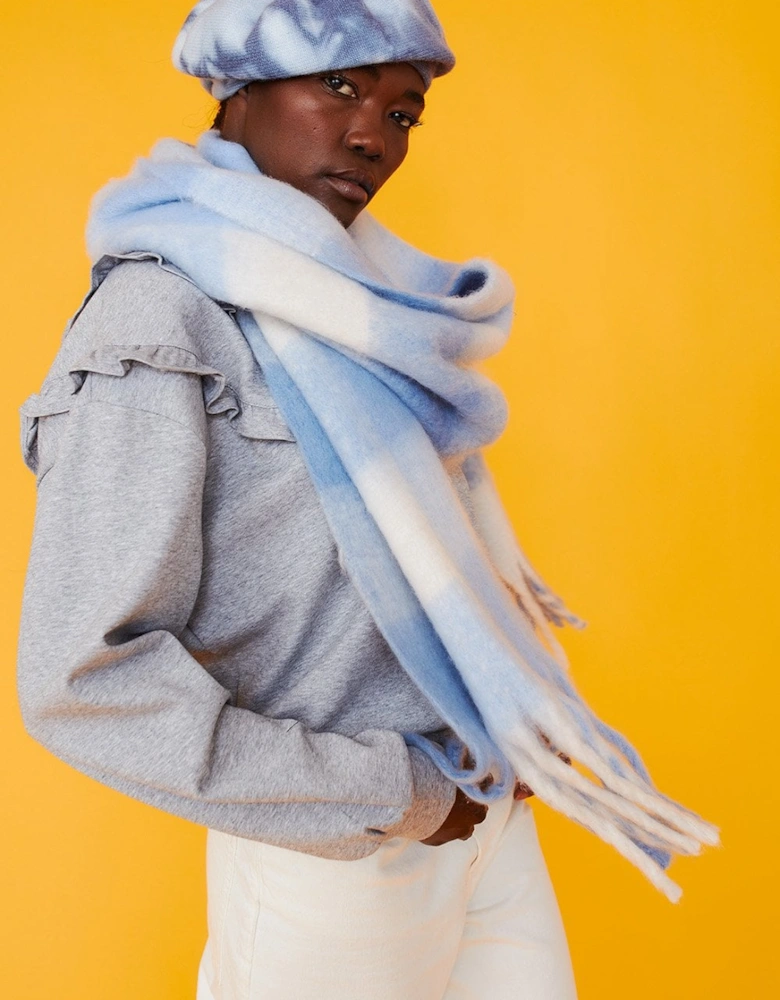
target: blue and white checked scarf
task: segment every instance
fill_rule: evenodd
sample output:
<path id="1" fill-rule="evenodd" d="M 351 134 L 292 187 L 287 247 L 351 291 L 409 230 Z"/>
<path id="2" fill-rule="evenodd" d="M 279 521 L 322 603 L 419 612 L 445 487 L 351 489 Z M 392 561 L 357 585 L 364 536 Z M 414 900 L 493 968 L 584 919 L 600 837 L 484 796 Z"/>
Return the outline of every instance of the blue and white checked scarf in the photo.
<path id="1" fill-rule="evenodd" d="M 504 429 L 507 408 L 500 390 L 476 370 L 475 363 L 495 353 L 507 339 L 513 308 L 512 282 L 499 267 L 480 259 L 460 266 L 431 258 L 403 243 L 364 212 L 347 231 L 315 200 L 288 185 L 261 174 L 243 147 L 206 132 L 195 147 L 165 139 L 124 179 L 111 182 L 95 199 L 87 236 L 92 259 L 141 251 L 156 253 L 182 271 L 213 299 L 238 307 L 237 320 L 302 451 L 346 569 L 400 663 L 459 737 L 442 748 L 416 733 L 404 734 L 475 800 L 489 801 L 509 793 L 518 775 L 540 799 L 592 830 L 640 868 L 673 901 L 681 890 L 664 874 L 672 853 L 696 854 L 701 843 L 717 844 L 717 829 L 655 790 L 633 747 L 595 716 L 573 688 L 561 646 L 554 640 L 547 622 L 581 624 L 535 574 L 518 547 L 479 451 Z M 561 751 L 589 769 L 595 781 L 558 758 Z M 464 743 L 475 763 L 473 769 L 462 768 Z"/>
<path id="2" fill-rule="evenodd" d="M 173 54 L 174 64 L 184 72 L 199 78 L 215 99 L 223 100 L 251 81 L 286 78 L 324 71 L 391 62 L 409 62 L 417 68 L 428 87 L 434 77 L 450 72 L 456 61 L 445 40 L 442 28 L 428 0 L 202 0 L 190 13 L 176 41 Z"/>

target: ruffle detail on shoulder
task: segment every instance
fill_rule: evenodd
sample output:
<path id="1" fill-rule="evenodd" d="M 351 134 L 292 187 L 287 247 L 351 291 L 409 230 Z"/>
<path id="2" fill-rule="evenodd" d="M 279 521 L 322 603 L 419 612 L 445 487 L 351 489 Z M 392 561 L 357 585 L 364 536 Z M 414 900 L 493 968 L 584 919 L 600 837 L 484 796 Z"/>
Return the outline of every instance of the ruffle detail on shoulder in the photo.
<path id="1" fill-rule="evenodd" d="M 89 373 L 124 377 L 135 363 L 163 372 L 194 374 L 202 379 L 205 412 L 212 416 L 225 416 L 237 433 L 249 439 L 292 441 L 296 440 L 273 401 L 252 400 L 248 393 L 241 393 L 228 380 L 224 373 L 201 362 L 195 354 L 181 347 L 170 345 L 104 345 L 80 358 L 63 373 L 48 375 L 39 393 L 29 396 L 20 407 L 21 423 L 21 447 L 25 463 L 33 472 L 37 472 L 37 444 L 38 422 L 40 418 L 66 412 L 70 410 Z"/>

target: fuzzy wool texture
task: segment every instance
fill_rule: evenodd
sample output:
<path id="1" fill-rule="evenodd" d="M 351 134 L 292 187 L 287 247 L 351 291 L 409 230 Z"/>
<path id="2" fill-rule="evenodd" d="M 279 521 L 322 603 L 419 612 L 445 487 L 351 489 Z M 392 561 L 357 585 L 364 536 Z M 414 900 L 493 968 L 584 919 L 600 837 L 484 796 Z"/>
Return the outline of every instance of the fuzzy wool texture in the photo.
<path id="1" fill-rule="evenodd" d="M 188 275 L 210 298 L 236 306 L 239 324 L 264 373 L 273 396 L 299 443 L 346 569 L 399 662 L 458 737 L 444 748 L 413 732 L 403 734 L 473 798 L 489 802 L 510 793 L 516 776 L 531 786 L 539 798 L 608 841 L 673 901 L 681 890 L 665 873 L 673 854 L 697 854 L 701 844 L 717 844 L 717 828 L 657 791 L 633 746 L 596 716 L 577 692 L 549 623 L 582 625 L 535 573 L 517 543 L 480 451 L 500 435 L 508 418 L 503 394 L 475 365 L 498 351 L 508 336 L 513 314 L 514 286 L 505 271 L 485 259 L 453 264 L 425 255 L 397 238 L 365 212 L 347 231 L 318 202 L 288 185 L 262 175 L 243 148 L 210 131 L 194 146 L 165 139 L 124 179 L 112 182 L 96 197 L 87 233 L 92 260 L 140 251 L 156 253 Z M 593 775 L 566 764 L 558 754 L 567 754 Z M 466 745 L 474 767 L 462 767 Z"/>
<path id="2" fill-rule="evenodd" d="M 456 63 L 434 11 L 427 0 L 249 0 L 201 0 L 188 16 L 174 45 L 173 60 L 177 68 L 200 79 L 205 88 L 219 101 L 227 98 L 251 81 L 294 77 L 329 70 L 396 62 L 409 62 L 418 70 L 427 88 L 434 78 L 450 71 Z"/>

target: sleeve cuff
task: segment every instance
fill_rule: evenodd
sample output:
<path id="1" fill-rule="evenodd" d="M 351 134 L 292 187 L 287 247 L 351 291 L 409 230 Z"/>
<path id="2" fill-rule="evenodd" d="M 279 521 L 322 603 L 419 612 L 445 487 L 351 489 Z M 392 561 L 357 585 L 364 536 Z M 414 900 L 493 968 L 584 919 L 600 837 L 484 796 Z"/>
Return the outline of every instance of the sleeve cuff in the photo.
<path id="1" fill-rule="evenodd" d="M 443 774 L 422 750 L 415 747 L 409 747 L 409 757 L 413 783 L 413 796 L 411 805 L 396 825 L 386 831 L 388 837 L 400 836 L 413 840 L 424 840 L 438 830 L 454 805 L 457 785 Z"/>

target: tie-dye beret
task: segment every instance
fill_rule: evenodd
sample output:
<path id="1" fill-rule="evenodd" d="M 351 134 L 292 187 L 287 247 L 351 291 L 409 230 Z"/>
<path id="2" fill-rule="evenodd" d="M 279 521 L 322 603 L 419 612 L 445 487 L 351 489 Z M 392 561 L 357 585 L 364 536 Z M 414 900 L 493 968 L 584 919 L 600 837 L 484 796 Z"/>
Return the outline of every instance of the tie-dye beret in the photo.
<path id="1" fill-rule="evenodd" d="M 201 0 L 190 13 L 175 43 L 173 56 L 176 67 L 198 78 L 217 100 L 225 99 L 253 80 L 284 78 L 331 70 L 391 62 L 409 62 L 419 71 L 428 87 L 434 77 L 448 73 L 456 61 L 446 42 L 441 25 L 428 0 Z"/>

